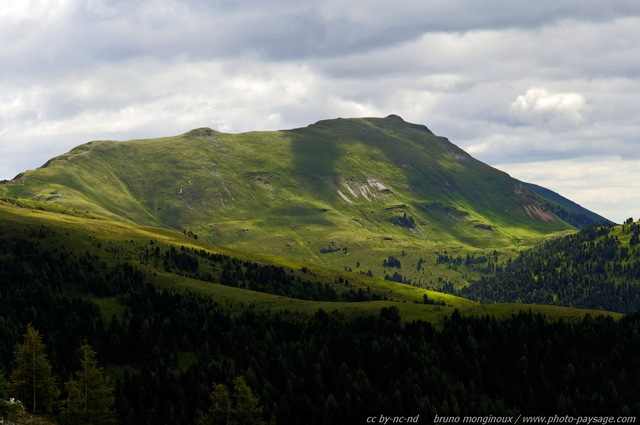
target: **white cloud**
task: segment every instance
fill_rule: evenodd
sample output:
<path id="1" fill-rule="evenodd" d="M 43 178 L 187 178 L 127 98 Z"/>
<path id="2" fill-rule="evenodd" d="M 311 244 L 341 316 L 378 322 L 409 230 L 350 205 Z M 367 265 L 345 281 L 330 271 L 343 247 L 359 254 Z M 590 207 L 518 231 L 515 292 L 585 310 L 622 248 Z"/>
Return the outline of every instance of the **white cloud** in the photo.
<path id="1" fill-rule="evenodd" d="M 0 22 L 7 24 L 25 21 L 40 21 L 44 19 L 57 17 L 72 1 L 67 0 L 3 0 L 3 6 L 0 10 Z"/>
<path id="2" fill-rule="evenodd" d="M 314 72 L 302 64 L 284 63 L 268 66 L 247 56 L 239 67 L 232 61 L 219 62 L 215 61 L 165 63 L 157 60 L 141 60 L 115 65 L 103 65 L 91 71 L 56 80 L 56 85 L 32 86 L 21 90 L 11 89 L 11 93 L 0 98 L 0 155 L 20 154 L 20 158 L 2 165 L 2 178 L 10 178 L 22 170 L 40 165 L 50 158 L 89 140 L 102 139 L 124 139 L 158 137 L 182 133 L 197 127 L 208 126 L 224 131 L 235 132 L 262 129 L 270 130 L 293 126 L 292 119 L 309 123 L 325 118 L 330 114 L 361 108 L 332 94 Z M 0 84 L 0 90 L 9 92 L 10 88 Z M 287 115 L 281 111 L 293 111 Z"/>
<path id="3" fill-rule="evenodd" d="M 527 123 L 553 123 L 558 121 L 565 123 L 579 124 L 584 119 L 583 115 L 586 109 L 586 100 L 580 93 L 553 93 L 542 87 L 533 87 L 528 89 L 524 95 L 520 95 L 510 104 L 510 112 L 521 121 Z"/>

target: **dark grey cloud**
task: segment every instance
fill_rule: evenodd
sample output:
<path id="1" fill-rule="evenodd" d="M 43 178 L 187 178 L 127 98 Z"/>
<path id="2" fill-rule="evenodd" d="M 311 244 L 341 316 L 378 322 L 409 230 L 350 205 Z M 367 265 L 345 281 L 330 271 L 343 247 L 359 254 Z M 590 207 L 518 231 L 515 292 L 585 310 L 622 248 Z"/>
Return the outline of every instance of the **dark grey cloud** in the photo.
<path id="1" fill-rule="evenodd" d="M 230 57 L 253 53 L 270 60 L 281 60 L 349 55 L 392 46 L 413 40 L 426 33 L 533 28 L 552 24 L 564 19 L 599 22 L 640 13 L 640 5 L 627 0 L 566 2 L 548 1 L 535 2 L 491 0 L 485 1 L 409 1 L 401 2 L 327 1 L 221 2 L 165 0 L 133 2 L 104 0 L 88 2 L 43 2 L 39 10 L 34 9 L 31 17 L 25 12 L 20 20 L 15 19 L 1 32 L 8 45 L 15 46 L 12 56 L 24 57 L 40 64 L 62 64 L 65 60 L 80 65 L 91 65 L 94 60 L 125 60 L 137 55 L 164 58 L 180 55 L 202 58 Z M 33 49 L 33 44 L 40 45 L 40 51 Z"/>

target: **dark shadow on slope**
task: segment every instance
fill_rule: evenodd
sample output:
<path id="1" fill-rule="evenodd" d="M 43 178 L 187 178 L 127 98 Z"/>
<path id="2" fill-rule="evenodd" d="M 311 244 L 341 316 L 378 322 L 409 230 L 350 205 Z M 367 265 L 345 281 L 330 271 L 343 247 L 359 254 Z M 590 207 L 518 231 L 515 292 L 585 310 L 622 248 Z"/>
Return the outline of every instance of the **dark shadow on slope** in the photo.
<path id="1" fill-rule="evenodd" d="M 306 128 L 287 131 L 287 135 L 291 138 L 291 147 L 295 169 L 294 173 L 295 179 L 299 182 L 298 189 L 308 189 L 317 194 L 327 191 L 328 184 L 335 176 L 335 164 L 343 153 L 339 145 L 341 141 L 339 135 L 319 122 Z"/>
<path id="2" fill-rule="evenodd" d="M 337 119 L 320 121 L 305 128 L 287 131 L 290 136 L 296 176 L 305 187 L 311 188 L 315 192 L 327 190 L 327 182 L 338 183 L 335 169 L 336 163 L 348 148 L 350 142 L 363 143 L 382 152 L 389 162 L 402 169 L 409 186 L 420 192 L 436 193 L 447 198 L 446 192 L 458 190 L 454 180 L 446 177 L 438 167 L 427 167 L 428 164 L 437 161 L 442 152 L 450 150 L 456 154 L 469 156 L 446 140 L 436 136 L 426 126 L 408 123 L 394 114 L 385 118 Z M 432 152 L 438 153 L 430 158 L 424 156 Z"/>

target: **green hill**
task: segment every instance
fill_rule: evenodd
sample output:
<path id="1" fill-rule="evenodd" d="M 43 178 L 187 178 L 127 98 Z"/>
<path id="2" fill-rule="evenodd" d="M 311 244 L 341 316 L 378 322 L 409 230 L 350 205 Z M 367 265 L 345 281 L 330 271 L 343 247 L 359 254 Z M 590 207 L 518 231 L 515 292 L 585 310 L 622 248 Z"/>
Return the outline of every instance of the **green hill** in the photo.
<path id="1" fill-rule="evenodd" d="M 172 230 L 124 223 L 88 215 L 84 212 L 56 207 L 40 202 L 5 198 L 0 200 L 0 238 L 3 248 L 0 257 L 16 264 L 26 263 L 27 276 L 15 275 L 16 283 L 32 278 L 37 282 L 60 280 L 63 292 L 88 296 L 109 315 L 119 309 L 117 300 L 110 295 L 123 289 L 114 276 L 134 270 L 139 271 L 139 277 L 159 288 L 197 292 L 226 305 L 228 309 L 241 311 L 250 306 L 255 311 L 291 311 L 313 315 L 318 309 L 340 311 L 350 314 L 376 314 L 382 307 L 397 306 L 405 321 L 420 319 L 438 325 L 444 316 L 458 309 L 464 314 L 501 314 L 506 309 L 511 311 L 530 310 L 533 306 L 483 306 L 463 298 L 400 283 L 305 263 L 297 260 L 261 254 L 253 254 L 213 245 Z M 534 308 L 552 317 L 580 317 L 588 310 Z M 12 267 L 0 273 L 5 281 L 12 281 Z"/>
<path id="2" fill-rule="evenodd" d="M 477 306 L 475 302 L 453 296 L 359 274 L 312 265 L 295 260 L 244 252 L 212 245 L 172 230 L 124 223 L 89 216 L 76 210 L 66 210 L 38 202 L 5 198 L 0 200 L 0 239 L 4 247 L 4 257 L 16 262 L 27 261 L 30 269 L 37 269 L 45 275 L 37 277 L 38 281 L 52 279 L 52 275 L 63 275 L 63 290 L 91 294 L 99 306 L 118 310 L 114 300 L 100 300 L 117 291 L 118 285 L 110 280 L 111 271 L 122 268 L 139 270 L 146 280 L 159 288 L 195 291 L 222 302 L 233 310 L 242 310 L 245 305 L 257 310 L 279 311 L 284 309 L 311 314 L 319 309 L 344 311 L 356 314 L 376 312 L 386 306 L 395 305 L 407 313 L 407 320 L 421 318 L 435 323 L 445 314 L 449 314 L 456 308 L 464 310 Z M 11 274 L 1 273 L 4 279 L 11 279 Z M 52 252 L 63 253 L 58 257 L 50 257 Z M 425 305 L 425 294 L 430 303 Z"/>
<path id="3" fill-rule="evenodd" d="M 576 229 L 561 218 L 564 206 L 550 209 L 550 201 L 535 194 L 519 181 L 475 159 L 444 138 L 436 136 L 424 126 L 411 124 L 394 115 L 384 118 L 340 119 L 322 121 L 304 128 L 280 131 L 227 134 L 204 128 L 173 137 L 123 142 L 93 141 L 51 160 L 40 169 L 24 172 L 0 188 L 5 195 L 42 201 L 125 222 L 191 231 L 204 241 L 241 250 L 298 259 L 309 263 L 407 281 L 435 289 L 443 279 L 462 285 L 468 278 L 455 270 L 434 267 L 439 253 L 485 255 L 495 250 L 501 259 L 514 255 L 512 250 L 530 246 L 551 235 Z M 401 268 L 384 266 L 389 257 L 401 259 Z"/>
<path id="4" fill-rule="evenodd" d="M 575 234 L 550 240 L 522 253 L 516 258 L 497 268 L 495 274 L 484 276 L 458 292 L 459 295 L 485 303 L 504 302 L 517 302 L 599 309 L 628 313 L 640 310 L 640 223 L 629 220 L 621 226 L 604 225 L 588 227 Z"/>

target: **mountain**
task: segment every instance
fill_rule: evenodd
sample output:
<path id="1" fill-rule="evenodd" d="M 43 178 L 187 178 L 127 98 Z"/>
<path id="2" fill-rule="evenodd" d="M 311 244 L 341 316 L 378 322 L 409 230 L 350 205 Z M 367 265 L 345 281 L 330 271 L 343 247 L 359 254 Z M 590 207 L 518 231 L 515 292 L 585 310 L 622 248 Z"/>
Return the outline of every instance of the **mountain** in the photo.
<path id="1" fill-rule="evenodd" d="M 445 138 L 434 135 L 426 126 L 408 123 L 394 115 L 383 118 L 335 119 L 292 130 L 227 134 L 203 127 L 175 137 L 123 142 L 91 141 L 47 162 L 42 168 L 22 173 L 0 189 L 5 195 L 42 201 L 126 222 L 189 231 L 205 241 L 246 251 L 266 253 L 323 265 L 434 286 L 440 278 L 462 283 L 465 277 L 454 271 L 427 272 L 427 266 L 435 266 L 435 253 L 483 255 L 495 250 L 499 256 L 511 256 L 513 249 L 532 245 L 553 234 L 575 230 L 575 225 L 597 220 L 583 213 L 584 221 L 577 222 L 561 218 L 571 216 L 573 210 L 500 171 L 473 158 Z M 401 259 L 401 267 L 389 266 L 389 259 Z"/>
<path id="2" fill-rule="evenodd" d="M 545 198 L 547 208 L 564 220 L 579 228 L 583 228 L 593 224 L 614 224 L 613 222 L 595 213 L 590 211 L 583 207 L 553 191 L 532 183 L 523 183 L 523 185 L 533 192 L 544 198 Z"/>

